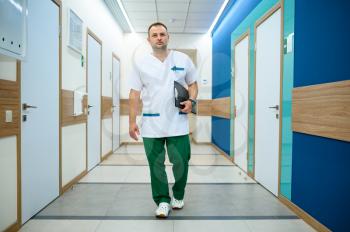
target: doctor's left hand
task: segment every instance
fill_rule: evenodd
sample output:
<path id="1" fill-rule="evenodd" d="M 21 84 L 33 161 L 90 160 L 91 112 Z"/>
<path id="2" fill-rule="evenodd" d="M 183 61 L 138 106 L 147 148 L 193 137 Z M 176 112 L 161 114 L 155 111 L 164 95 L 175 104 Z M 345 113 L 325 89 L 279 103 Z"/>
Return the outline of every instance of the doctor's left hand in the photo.
<path id="1" fill-rule="evenodd" d="M 138 141 L 138 137 L 140 134 L 139 128 L 138 127 L 136 123 L 130 123 L 129 128 L 129 133 L 130 137 L 137 141 Z"/>
<path id="2" fill-rule="evenodd" d="M 180 104 L 185 106 L 182 110 L 181 108 L 181 112 L 186 113 L 191 113 L 192 107 L 192 102 L 189 100 L 182 102 Z"/>

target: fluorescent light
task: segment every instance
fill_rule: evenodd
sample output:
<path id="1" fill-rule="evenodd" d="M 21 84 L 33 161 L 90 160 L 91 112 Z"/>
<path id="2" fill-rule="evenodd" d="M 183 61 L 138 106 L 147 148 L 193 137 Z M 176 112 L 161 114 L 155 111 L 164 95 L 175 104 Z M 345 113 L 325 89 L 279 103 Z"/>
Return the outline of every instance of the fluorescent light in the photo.
<path id="1" fill-rule="evenodd" d="M 121 0 L 117 0 L 117 2 L 127 22 L 129 27 L 130 27 L 132 33 L 135 33 L 135 31 L 132 25 L 126 12 L 124 8 L 122 2 L 121 4 Z"/>
<path id="2" fill-rule="evenodd" d="M 214 20 L 209 29 L 207 33 L 210 34 L 211 34 L 212 31 L 214 27 L 221 15 L 229 1 L 230 0 L 225 0 L 220 9 Z"/>
<path id="3" fill-rule="evenodd" d="M 13 0 L 9 0 L 10 3 L 16 8 L 17 8 L 17 10 L 21 12 L 21 14 L 23 9 L 21 5 Z"/>

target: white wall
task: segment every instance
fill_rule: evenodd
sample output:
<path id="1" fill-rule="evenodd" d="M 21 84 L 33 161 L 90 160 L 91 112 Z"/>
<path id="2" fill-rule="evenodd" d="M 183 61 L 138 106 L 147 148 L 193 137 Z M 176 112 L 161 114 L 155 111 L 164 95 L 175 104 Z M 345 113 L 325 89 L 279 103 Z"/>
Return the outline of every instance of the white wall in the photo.
<path id="1" fill-rule="evenodd" d="M 209 116 L 197 116 L 196 119 L 195 125 L 195 129 L 193 132 L 193 137 L 196 142 L 201 143 L 207 143 L 211 142 L 211 129 L 212 131 L 211 124 L 211 117 Z"/>
<path id="2" fill-rule="evenodd" d="M 86 167 L 86 124 L 79 124 L 77 125 L 67 126 L 62 129 L 62 165 L 63 169 L 62 176 L 62 185 L 64 186 L 70 182 L 73 179 L 84 171 Z"/>
<path id="3" fill-rule="evenodd" d="M 11 58 L 7 58 L 7 57 L 0 54 L 0 78 L 1 80 L 16 81 L 16 62 L 15 60 Z"/>
<path id="4" fill-rule="evenodd" d="M 120 139 L 121 143 L 126 142 L 135 142 L 129 135 L 129 117 L 127 116 L 121 116 L 120 119 Z M 137 116 L 137 117 L 136 121 L 139 126 L 141 125 L 141 116 Z M 136 142 L 142 142 L 142 137 L 139 137 L 139 140 Z"/>
<path id="5" fill-rule="evenodd" d="M 119 26 L 102 0 L 91 0 L 87 1 L 75 0 L 62 0 L 62 88 L 68 90 L 78 90 L 86 92 L 86 32 L 88 27 L 102 42 L 102 95 L 112 97 L 112 82 L 111 78 L 112 66 L 112 52 L 122 58 L 123 50 L 122 52 L 123 34 Z M 70 128 L 66 128 L 62 134 L 62 141 L 66 141 L 62 146 L 63 171 L 62 174 L 63 184 L 67 183 L 78 174 L 85 170 L 85 158 L 80 157 L 83 155 L 86 156 L 85 124 L 81 124 Z M 68 12 L 70 8 L 83 20 L 83 49 L 82 53 L 84 60 L 84 66 L 81 65 L 81 55 L 67 47 L 68 35 L 68 28 L 67 24 Z M 102 136 L 103 149 L 112 148 L 112 141 L 111 136 Z M 102 135 L 113 129 L 104 127 Z M 68 138 L 76 141 L 76 143 L 69 143 Z M 112 123 L 107 123 L 110 128 Z M 68 163 L 74 160 L 74 164 Z"/>
<path id="6" fill-rule="evenodd" d="M 12 137 L 0 138 L 0 184 L 1 188 L 0 195 L 0 231 L 2 231 L 17 221 L 17 144 L 16 146 L 17 141 L 16 136 L 10 136 Z"/>
<path id="7" fill-rule="evenodd" d="M 11 136 L 7 137 L 0 138 L 0 184 L 1 188 L 0 193 L 0 231 L 2 231 L 17 221 L 17 140 L 16 136 Z M 17 73 L 16 68 L 16 62 L 13 58 L 9 58 L 3 55 L 0 55 L 0 80 L 16 81 L 17 77 L 16 76 Z M 2 110 L 1 114 L 5 113 Z"/>
<path id="8" fill-rule="evenodd" d="M 62 49 L 63 67 L 62 72 L 63 76 L 62 85 L 63 89 L 73 90 L 81 86 L 85 91 L 86 83 L 86 29 L 88 28 L 103 41 L 102 42 L 102 92 L 104 96 L 112 96 L 112 84 L 110 76 L 112 71 L 112 51 L 118 56 L 122 56 L 123 33 L 102 0 L 94 0 L 84 1 L 83 5 L 81 0 L 63 0 L 62 4 L 63 8 L 62 15 L 63 16 L 62 23 L 62 40 L 63 44 Z M 84 67 L 81 67 L 81 55 L 67 47 L 68 42 L 68 29 L 67 25 L 68 9 L 70 8 L 83 20 L 83 45 Z"/>
<path id="9" fill-rule="evenodd" d="M 107 118 L 109 119 L 103 119 L 102 122 L 102 145 L 101 143 L 102 149 L 102 157 L 106 155 L 110 152 L 112 151 L 112 137 L 113 133 L 112 128 L 112 118 Z"/>
<path id="10" fill-rule="evenodd" d="M 170 34 L 169 47 L 171 49 L 197 49 L 197 67 L 199 75 L 198 85 L 199 83 L 199 90 L 198 99 L 211 99 L 212 97 L 211 91 L 212 85 L 212 44 L 211 37 L 207 35 L 191 34 Z M 128 99 L 129 89 L 127 85 L 127 79 L 132 67 L 133 62 L 137 62 L 140 57 L 146 53 L 150 53 L 151 49 L 147 41 L 147 33 L 141 33 L 135 34 L 129 33 L 131 34 L 125 34 L 124 41 L 124 46 L 127 48 L 124 53 L 124 60 L 126 61 L 121 63 L 121 99 Z M 209 116 L 207 119 L 201 120 L 201 123 L 196 123 L 196 117 L 193 122 L 194 128 L 193 138 L 198 142 L 210 142 L 211 126 L 211 121 Z M 123 116 L 121 120 L 121 142 L 132 142 L 133 140 L 129 138 L 128 131 L 128 116 Z M 198 136 L 196 133 L 198 125 L 204 126 L 210 129 L 207 136 Z"/>

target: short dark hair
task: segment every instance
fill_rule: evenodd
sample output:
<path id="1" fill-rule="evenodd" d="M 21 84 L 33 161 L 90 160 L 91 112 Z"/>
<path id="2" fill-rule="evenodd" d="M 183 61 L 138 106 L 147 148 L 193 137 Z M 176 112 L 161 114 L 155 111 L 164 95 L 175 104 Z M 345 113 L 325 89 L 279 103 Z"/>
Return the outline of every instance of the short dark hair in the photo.
<path id="1" fill-rule="evenodd" d="M 148 28 L 148 34 L 149 36 L 150 29 L 154 26 L 163 26 L 166 30 L 167 31 L 168 30 L 165 24 L 164 24 L 160 22 L 154 22 L 156 23 L 152 23 Z"/>

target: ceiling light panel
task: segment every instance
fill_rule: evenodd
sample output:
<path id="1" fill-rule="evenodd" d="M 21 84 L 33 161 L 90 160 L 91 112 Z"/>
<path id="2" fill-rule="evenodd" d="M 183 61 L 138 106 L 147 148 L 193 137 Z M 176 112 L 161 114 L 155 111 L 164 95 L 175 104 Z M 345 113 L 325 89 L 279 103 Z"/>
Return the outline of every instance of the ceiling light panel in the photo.
<path id="1" fill-rule="evenodd" d="M 155 11 L 128 11 L 128 14 L 129 18 L 136 20 L 156 20 L 157 18 L 157 16 Z"/>
<path id="2" fill-rule="evenodd" d="M 211 26 L 212 20 L 208 21 L 210 20 L 205 21 L 203 20 L 191 20 L 193 21 L 188 21 L 186 24 L 186 28 L 191 28 L 189 27 L 195 28 L 193 27 L 204 28 L 209 28 Z"/>
<path id="3" fill-rule="evenodd" d="M 154 3 L 155 0 L 122 0 L 123 4 L 126 3 Z"/>
<path id="4" fill-rule="evenodd" d="M 139 33 L 143 33 L 147 32 L 148 26 L 136 26 L 138 27 L 134 26 L 134 28 L 135 32 Z"/>
<path id="5" fill-rule="evenodd" d="M 212 4 L 206 3 L 208 4 L 198 3 L 193 3 L 191 2 L 189 9 L 189 11 L 190 13 L 195 12 L 218 12 L 221 6 L 221 4 L 215 3 L 216 4 Z"/>
<path id="6" fill-rule="evenodd" d="M 184 32 L 184 28 L 182 27 L 170 27 L 172 28 L 168 28 L 168 32 L 171 33 L 183 33 Z"/>
<path id="7" fill-rule="evenodd" d="M 199 13 L 198 12 L 196 13 L 190 12 L 187 17 L 187 20 L 191 21 L 192 20 L 209 20 L 213 21 L 213 20 L 215 17 L 217 12 L 213 12 Z"/>
<path id="8" fill-rule="evenodd" d="M 207 26 L 206 28 L 201 28 L 193 27 L 195 28 L 190 27 L 186 27 L 184 31 L 186 33 L 203 33 L 203 34 L 207 32 L 208 30 Z"/>
<path id="9" fill-rule="evenodd" d="M 167 25 L 169 32 L 182 33 L 206 33 L 216 16 L 224 0 L 121 0 L 127 14 L 130 19 L 131 23 L 134 27 L 136 32 L 147 32 L 147 29 L 150 24 L 159 20 Z"/>
<path id="10" fill-rule="evenodd" d="M 168 21 L 170 20 L 165 20 L 160 18 L 160 20 L 159 21 L 164 23 L 168 28 L 175 27 L 184 27 L 185 25 L 185 20 L 179 20 L 172 22 Z"/>
<path id="11" fill-rule="evenodd" d="M 208 4 L 214 5 L 216 4 L 223 5 L 221 4 L 225 1 L 223 0 L 191 0 L 191 3 L 195 3 Z"/>
<path id="12" fill-rule="evenodd" d="M 133 26 L 138 27 L 143 26 L 147 25 L 146 26 L 151 24 L 155 22 L 154 20 L 133 20 L 131 21 L 133 25 Z"/>
<path id="13" fill-rule="evenodd" d="M 187 13 L 181 12 L 158 12 L 158 16 L 160 19 L 164 19 L 168 21 L 168 20 L 172 19 L 179 20 L 186 20 Z"/>
<path id="14" fill-rule="evenodd" d="M 132 11 L 155 11 L 156 9 L 156 5 L 154 1 L 152 2 L 123 2 L 124 8 L 125 8 L 127 12 Z"/>
<path id="15" fill-rule="evenodd" d="M 188 7 L 189 3 L 185 2 L 157 2 L 157 8 L 160 13 L 160 11 L 171 12 L 175 11 L 178 12 L 186 12 L 188 11 Z"/>
<path id="16" fill-rule="evenodd" d="M 181 3 L 188 3 L 191 1 L 189 0 L 154 0 L 158 3 L 165 3 L 163 2 L 167 3 L 171 2 L 175 3 L 173 2 L 178 3 L 176 2 Z"/>

